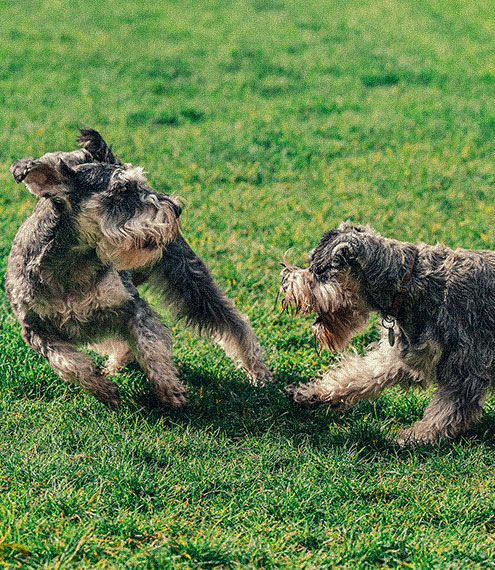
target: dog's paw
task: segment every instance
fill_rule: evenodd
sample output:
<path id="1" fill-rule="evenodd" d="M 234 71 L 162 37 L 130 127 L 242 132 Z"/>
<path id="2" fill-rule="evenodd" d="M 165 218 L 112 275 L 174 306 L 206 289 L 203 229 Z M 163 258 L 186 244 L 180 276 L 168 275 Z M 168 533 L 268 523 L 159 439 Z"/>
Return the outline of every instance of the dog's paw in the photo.
<path id="1" fill-rule="evenodd" d="M 166 389 L 156 388 L 155 386 L 155 392 L 158 398 L 163 405 L 168 406 L 176 410 L 179 410 L 185 408 L 188 402 L 188 395 L 186 389 L 181 385 Z"/>
<path id="2" fill-rule="evenodd" d="M 121 399 L 119 393 L 118 386 L 114 383 L 106 379 L 103 383 L 100 378 L 98 384 L 91 392 L 97 399 L 108 407 L 112 410 L 116 411 L 120 407 Z"/>
<path id="3" fill-rule="evenodd" d="M 305 390 L 300 389 L 302 388 L 291 384 L 284 388 L 284 393 L 291 403 L 305 409 L 312 409 L 323 403 L 320 398 L 316 393 Z"/>
<path id="4" fill-rule="evenodd" d="M 260 362 L 255 369 L 249 370 L 246 371 L 249 376 L 252 385 L 262 387 L 269 383 L 273 380 L 273 374 L 266 365 L 262 362 Z"/>
<path id="5" fill-rule="evenodd" d="M 423 427 L 418 428 L 418 427 L 413 426 L 409 428 L 401 430 L 398 438 L 396 439 L 396 443 L 401 447 L 406 447 L 427 446 L 436 445 L 439 441 L 441 439 L 438 433 L 425 430 Z"/>
<path id="6" fill-rule="evenodd" d="M 297 389 L 297 387 L 293 384 L 292 384 L 285 386 L 283 389 L 285 395 L 292 403 L 294 394 Z"/>

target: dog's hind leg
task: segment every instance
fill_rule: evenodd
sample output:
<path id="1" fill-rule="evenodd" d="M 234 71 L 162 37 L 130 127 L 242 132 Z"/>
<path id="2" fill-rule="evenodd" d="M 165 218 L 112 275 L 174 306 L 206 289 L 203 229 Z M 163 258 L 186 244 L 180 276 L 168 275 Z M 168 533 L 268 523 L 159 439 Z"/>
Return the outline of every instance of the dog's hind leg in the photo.
<path id="1" fill-rule="evenodd" d="M 168 328 L 163 325 L 158 316 L 148 305 L 144 300 L 138 299 L 135 314 L 131 321 L 128 341 L 154 390 L 159 400 L 163 403 L 177 409 L 183 408 L 187 403 L 187 391 L 178 378 L 177 371 L 171 357 L 171 334 Z"/>
<path id="2" fill-rule="evenodd" d="M 225 351 L 227 355 L 240 362 L 254 383 L 262 384 L 271 379 L 271 374 L 263 360 L 263 351 L 247 318 L 240 313 L 215 282 L 211 272 L 201 258 L 197 256 L 181 235 L 167 246 L 162 259 L 152 267 L 134 272 L 133 279 L 136 285 L 147 281 L 152 285 L 164 303 L 168 304 L 178 317 L 182 318 L 200 332 L 213 338 Z"/>
<path id="3" fill-rule="evenodd" d="M 409 428 L 402 431 L 399 441 L 400 444 L 433 444 L 445 437 L 451 438 L 468 429 L 469 425 L 480 417 L 489 383 L 488 375 L 471 372 L 463 372 L 462 362 L 451 356 L 445 359 L 438 365 L 437 376 L 439 386 L 428 405 L 422 419 Z"/>
<path id="4" fill-rule="evenodd" d="M 99 400 L 111 408 L 116 409 L 120 403 L 117 385 L 108 379 L 95 365 L 90 356 L 78 351 L 73 345 L 53 334 L 40 333 L 34 328 L 28 325 L 23 325 L 22 336 L 32 348 L 46 357 L 52 368 L 62 379 L 81 387 L 85 391 L 93 395 Z"/>
<path id="5" fill-rule="evenodd" d="M 285 388 L 286 395 L 293 402 L 299 406 L 309 408 L 319 405 L 326 405 L 336 409 L 342 409 L 364 399 L 372 399 L 387 387 L 399 383 L 405 385 L 422 383 L 422 376 L 408 367 L 400 358 L 397 347 L 390 347 L 387 341 L 382 339 L 376 347 L 372 348 L 363 356 L 349 353 L 337 364 L 326 371 L 322 378 L 297 386 L 290 385 Z"/>

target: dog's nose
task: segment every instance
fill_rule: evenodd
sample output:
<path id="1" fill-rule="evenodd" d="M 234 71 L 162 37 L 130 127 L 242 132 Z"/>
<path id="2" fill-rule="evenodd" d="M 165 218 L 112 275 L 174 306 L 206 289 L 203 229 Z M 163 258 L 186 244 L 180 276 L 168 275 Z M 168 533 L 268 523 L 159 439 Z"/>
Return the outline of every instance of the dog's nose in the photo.
<path id="1" fill-rule="evenodd" d="M 162 199 L 163 203 L 165 203 L 167 207 L 172 208 L 177 219 L 181 214 L 182 210 L 182 207 L 171 198 L 165 195 Z"/>
<path id="2" fill-rule="evenodd" d="M 173 205 L 173 209 L 175 214 L 177 218 L 181 215 L 182 209 L 178 204 L 172 203 Z"/>

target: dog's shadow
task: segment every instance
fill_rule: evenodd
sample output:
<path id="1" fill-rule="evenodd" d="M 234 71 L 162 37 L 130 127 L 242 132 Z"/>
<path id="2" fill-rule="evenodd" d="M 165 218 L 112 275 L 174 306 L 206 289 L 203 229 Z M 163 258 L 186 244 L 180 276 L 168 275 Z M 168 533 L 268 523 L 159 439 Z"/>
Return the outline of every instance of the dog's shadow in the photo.
<path id="1" fill-rule="evenodd" d="M 412 392 L 395 397 L 384 394 L 374 402 L 363 401 L 351 409 L 339 413 L 323 407 L 312 410 L 303 410 L 291 404 L 281 390 L 286 384 L 306 381 L 296 373 L 285 372 L 275 377 L 274 382 L 262 387 L 250 385 L 242 371 L 228 371 L 226 375 L 210 374 L 190 363 L 180 363 L 179 368 L 180 377 L 189 388 L 189 404 L 183 411 L 162 408 L 136 365 L 131 365 L 129 371 L 134 377 L 127 404 L 142 416 L 143 421 L 153 423 L 160 421 L 199 431 L 213 429 L 222 436 L 236 442 L 255 437 L 262 438 L 269 436 L 280 438 L 296 447 L 309 444 L 322 450 L 340 447 L 357 449 L 364 456 L 398 456 L 409 457 L 412 452 L 418 457 L 428 458 L 433 454 L 451 454 L 452 442 L 446 440 L 434 446 L 400 447 L 395 440 L 400 428 L 408 426 L 421 418 L 430 395 Z M 495 448 L 495 434 L 492 429 L 495 424 L 495 407 L 488 405 L 482 419 L 460 438 L 454 441 L 455 445 L 477 445 L 482 442 L 485 447 Z"/>
<path id="2" fill-rule="evenodd" d="M 160 422 L 197 431 L 212 430 L 234 442 L 254 437 L 261 438 L 268 437 L 279 438 L 295 447 L 307 445 L 322 449 L 341 448 L 358 450 L 364 456 L 397 456 L 409 457 L 412 452 L 418 457 L 430 457 L 432 453 L 444 455 L 450 453 L 453 445 L 468 446 L 482 445 L 490 449 L 495 448 L 495 400 L 488 399 L 482 418 L 455 442 L 445 441 L 436 446 L 399 447 L 395 441 L 400 427 L 406 427 L 420 419 L 431 395 L 413 391 L 397 396 L 393 395 L 393 389 L 384 393 L 374 402 L 363 401 L 348 410 L 339 413 L 323 407 L 312 410 L 303 410 L 291 404 L 281 390 L 285 385 L 307 381 L 302 370 L 280 371 L 273 382 L 263 387 L 251 386 L 243 372 L 232 369 L 230 364 L 220 363 L 218 370 L 210 372 L 196 366 L 191 362 L 178 362 L 179 374 L 189 391 L 189 404 L 183 411 L 177 411 L 163 407 L 157 400 L 140 367 L 133 363 L 116 376 L 122 398 L 122 422 L 127 417 L 134 422 L 136 415 L 151 425 Z M 48 373 L 39 375 L 35 387 L 17 386 L 19 397 L 49 401 L 64 398 L 93 398 L 80 393 L 80 389 L 66 384 Z M 91 405 L 102 405 L 93 401 Z"/>

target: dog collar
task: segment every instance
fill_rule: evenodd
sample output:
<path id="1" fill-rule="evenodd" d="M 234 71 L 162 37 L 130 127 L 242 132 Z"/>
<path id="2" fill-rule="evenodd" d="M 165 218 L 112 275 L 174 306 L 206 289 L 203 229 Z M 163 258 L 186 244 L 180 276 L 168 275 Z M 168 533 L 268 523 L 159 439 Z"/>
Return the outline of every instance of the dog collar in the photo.
<path id="1" fill-rule="evenodd" d="M 418 256 L 418 251 L 415 249 L 409 264 L 408 269 L 392 301 L 392 306 L 386 317 L 382 318 L 382 326 L 388 330 L 388 339 L 390 346 L 394 346 L 395 342 L 394 326 L 404 300 L 408 292 L 408 285 L 411 279 Z"/>

